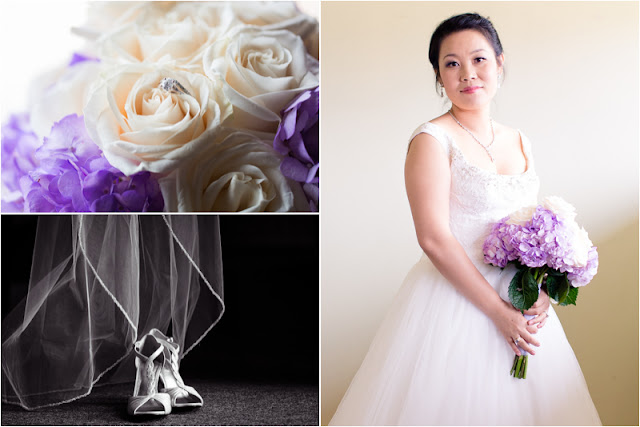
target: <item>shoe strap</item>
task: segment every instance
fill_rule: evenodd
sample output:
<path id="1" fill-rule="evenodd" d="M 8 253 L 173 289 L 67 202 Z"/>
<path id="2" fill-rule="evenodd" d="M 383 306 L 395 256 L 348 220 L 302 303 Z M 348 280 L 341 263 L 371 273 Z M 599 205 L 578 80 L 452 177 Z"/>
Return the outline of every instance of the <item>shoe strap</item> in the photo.
<path id="1" fill-rule="evenodd" d="M 146 363 L 150 363 L 153 364 L 153 363 L 158 356 L 163 353 L 163 347 L 161 343 L 160 344 L 156 350 L 149 356 L 147 356 L 143 355 L 140 351 L 141 345 L 141 341 L 140 341 L 136 343 L 134 347 L 134 351 L 139 358 Z"/>

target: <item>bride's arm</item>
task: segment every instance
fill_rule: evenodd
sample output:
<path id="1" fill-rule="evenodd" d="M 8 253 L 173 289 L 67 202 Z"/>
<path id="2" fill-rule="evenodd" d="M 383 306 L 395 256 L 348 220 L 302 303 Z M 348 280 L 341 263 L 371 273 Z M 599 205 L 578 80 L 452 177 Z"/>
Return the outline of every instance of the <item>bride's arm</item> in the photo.
<path id="1" fill-rule="evenodd" d="M 409 148 L 405 165 L 405 182 L 419 244 L 441 274 L 459 291 L 491 319 L 509 343 L 516 354 L 521 354 L 512 340 L 518 337 L 523 338 L 518 344 L 526 351 L 536 354 L 531 345 L 540 346 L 539 342 L 531 335 L 538 329 L 530 326 L 520 312 L 504 301 L 500 297 L 473 264 L 460 244 L 451 232 L 449 225 L 449 203 L 451 178 L 449 162 L 438 141 L 430 135 L 422 133 L 414 138 Z"/>

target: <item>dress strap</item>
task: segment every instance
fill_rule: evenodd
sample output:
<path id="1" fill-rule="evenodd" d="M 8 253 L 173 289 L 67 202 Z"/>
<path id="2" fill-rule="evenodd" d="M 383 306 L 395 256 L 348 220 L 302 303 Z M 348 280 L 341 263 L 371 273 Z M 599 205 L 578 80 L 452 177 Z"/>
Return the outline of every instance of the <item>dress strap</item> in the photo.
<path id="1" fill-rule="evenodd" d="M 418 134 L 424 133 L 428 134 L 435 138 L 440 144 L 446 154 L 447 158 L 450 158 L 451 144 L 450 138 L 442 128 L 430 122 L 427 122 L 422 124 L 414 131 L 409 140 L 409 145 Z"/>

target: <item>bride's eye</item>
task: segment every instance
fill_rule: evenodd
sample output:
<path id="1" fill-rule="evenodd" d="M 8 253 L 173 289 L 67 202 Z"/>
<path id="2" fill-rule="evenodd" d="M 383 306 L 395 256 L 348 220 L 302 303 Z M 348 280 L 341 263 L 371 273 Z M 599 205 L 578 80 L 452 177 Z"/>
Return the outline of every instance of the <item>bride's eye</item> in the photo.
<path id="1" fill-rule="evenodd" d="M 458 65 L 458 63 L 456 61 L 446 62 L 446 67 L 452 67 Z"/>
<path id="2" fill-rule="evenodd" d="M 479 63 L 480 62 L 486 61 L 486 58 L 482 57 L 479 57 L 475 58 L 475 61 Z"/>

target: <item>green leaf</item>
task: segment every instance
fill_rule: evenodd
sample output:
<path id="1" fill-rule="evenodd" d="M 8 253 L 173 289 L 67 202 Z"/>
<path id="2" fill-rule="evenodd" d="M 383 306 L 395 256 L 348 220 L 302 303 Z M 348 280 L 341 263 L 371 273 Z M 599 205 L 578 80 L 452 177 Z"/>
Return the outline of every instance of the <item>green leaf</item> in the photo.
<path id="1" fill-rule="evenodd" d="M 578 288 L 572 287 L 570 287 L 566 297 L 564 301 L 560 304 L 561 306 L 572 305 L 576 305 L 576 301 L 578 294 Z"/>
<path id="2" fill-rule="evenodd" d="M 538 300 L 538 287 L 530 268 L 523 267 L 517 271 L 510 283 L 509 290 L 509 297 L 512 304 L 515 308 L 521 311 L 527 310 Z"/>
<path id="3" fill-rule="evenodd" d="M 515 308 L 519 310 L 523 310 L 524 304 L 524 296 L 523 291 L 521 287 L 521 283 L 523 274 L 523 270 L 518 269 L 511 281 L 508 292 L 510 301 Z"/>
<path id="4" fill-rule="evenodd" d="M 565 273 L 563 273 L 557 270 L 549 268 L 546 272 L 548 276 L 560 277 L 565 276 Z"/>
<path id="5" fill-rule="evenodd" d="M 558 296 L 561 278 L 557 276 L 553 275 L 548 275 L 546 279 L 546 287 L 547 293 L 550 297 L 556 301 L 558 300 Z"/>
<path id="6" fill-rule="evenodd" d="M 567 277 L 565 276 L 563 280 L 560 281 L 559 285 L 558 298 L 556 301 L 561 305 L 563 305 L 563 303 L 567 297 L 569 292 L 570 286 Z"/>

